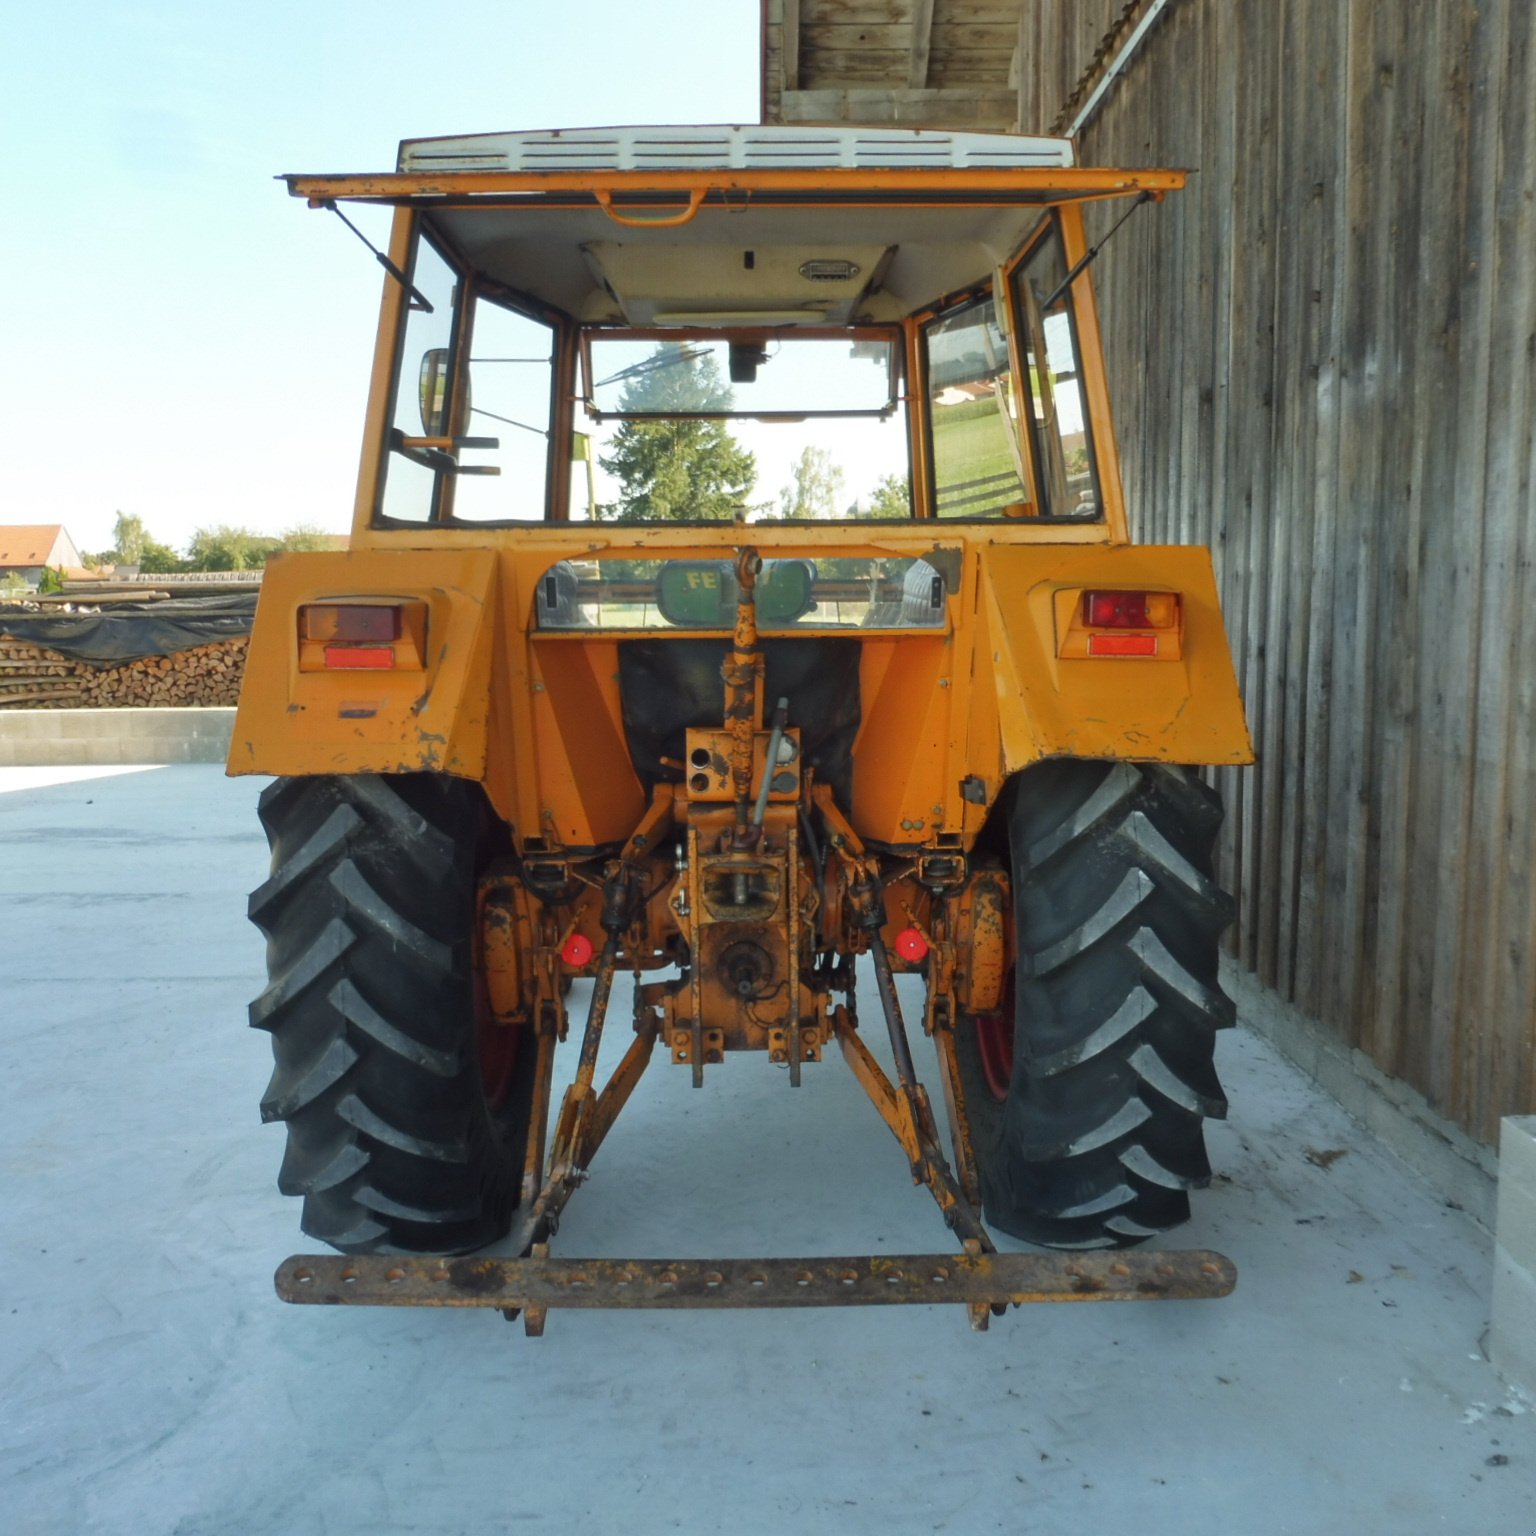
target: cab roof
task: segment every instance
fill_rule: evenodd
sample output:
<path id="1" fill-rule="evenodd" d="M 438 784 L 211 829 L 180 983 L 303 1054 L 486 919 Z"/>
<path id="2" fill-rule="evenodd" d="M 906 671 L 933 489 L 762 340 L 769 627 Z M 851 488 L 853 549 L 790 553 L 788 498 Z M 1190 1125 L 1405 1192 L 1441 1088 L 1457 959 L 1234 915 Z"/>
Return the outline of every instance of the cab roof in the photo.
<path id="1" fill-rule="evenodd" d="M 581 321 L 639 326 L 883 324 L 897 320 L 984 281 L 1021 244 L 1051 205 L 1177 189 L 1185 180 L 1182 171 L 1080 169 L 1070 139 L 924 129 L 747 125 L 540 130 L 404 140 L 393 174 L 285 177 L 291 192 L 321 207 L 347 200 L 418 207 L 432 230 L 467 262 L 510 291 Z"/>

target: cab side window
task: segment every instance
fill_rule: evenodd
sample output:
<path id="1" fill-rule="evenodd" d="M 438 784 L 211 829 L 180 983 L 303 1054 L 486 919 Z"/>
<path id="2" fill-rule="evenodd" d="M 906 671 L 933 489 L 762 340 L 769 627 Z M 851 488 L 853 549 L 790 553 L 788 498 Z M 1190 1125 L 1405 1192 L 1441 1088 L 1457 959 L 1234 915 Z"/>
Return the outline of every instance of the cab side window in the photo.
<path id="1" fill-rule="evenodd" d="M 553 422 L 554 329 L 546 323 L 481 296 L 474 303 L 464 387 L 463 435 L 471 442 L 488 446 L 465 446 L 459 453 L 460 471 L 454 475 L 452 515 L 455 520 L 492 521 L 539 521 L 545 517 L 550 442 Z"/>
<path id="2" fill-rule="evenodd" d="M 976 518 L 1023 515 L 1028 500 L 1026 471 L 1018 440 L 1017 411 L 1006 336 L 1000 324 L 991 294 L 945 313 L 927 326 L 925 335 L 935 508 L 940 518 Z"/>
<path id="3" fill-rule="evenodd" d="M 1091 428 L 1083 386 L 1072 298 L 1066 279 L 1068 267 L 1055 219 L 1016 271 L 1013 282 L 1020 345 L 1029 400 L 1026 412 L 1034 457 L 1039 470 L 1042 516 L 1094 519 L 1103 516 Z"/>
<path id="4" fill-rule="evenodd" d="M 459 276 L 432 242 L 424 236 L 417 239 L 411 282 L 432 305 L 430 312 L 408 301 L 391 424 L 390 444 L 428 436 L 433 416 L 446 421 L 451 402 L 447 396 Z M 380 514 L 386 519 L 423 523 L 433 518 L 438 475 L 420 453 L 409 454 L 391 446 L 385 450 Z"/>

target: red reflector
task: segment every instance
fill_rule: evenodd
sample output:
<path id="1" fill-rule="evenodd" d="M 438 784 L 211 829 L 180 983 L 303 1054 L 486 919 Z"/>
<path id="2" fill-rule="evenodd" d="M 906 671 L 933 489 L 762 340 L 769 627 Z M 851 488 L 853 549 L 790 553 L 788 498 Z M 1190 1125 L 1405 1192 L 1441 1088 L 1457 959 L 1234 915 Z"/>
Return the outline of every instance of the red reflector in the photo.
<path id="1" fill-rule="evenodd" d="M 1088 655 L 1093 656 L 1144 657 L 1157 655 L 1158 641 L 1156 635 L 1094 635 L 1088 636 Z"/>
<path id="2" fill-rule="evenodd" d="M 561 956 L 566 965 L 574 969 L 578 969 L 587 965 L 593 957 L 594 947 L 590 939 L 578 932 L 571 934 L 562 947 Z"/>
<path id="3" fill-rule="evenodd" d="M 395 665 L 395 653 L 392 645 L 355 646 L 330 644 L 324 647 L 324 664 L 327 669 L 392 669 Z"/>
<path id="4" fill-rule="evenodd" d="M 920 962 L 928 955 L 930 945 L 921 932 L 916 927 L 908 927 L 898 934 L 895 942 L 897 951 L 902 958 L 910 963 Z"/>
<path id="5" fill-rule="evenodd" d="M 343 604 L 310 604 L 301 606 L 300 613 L 303 637 L 309 640 L 368 643 L 391 642 L 401 637 L 401 611 L 398 606 L 348 603 Z"/>

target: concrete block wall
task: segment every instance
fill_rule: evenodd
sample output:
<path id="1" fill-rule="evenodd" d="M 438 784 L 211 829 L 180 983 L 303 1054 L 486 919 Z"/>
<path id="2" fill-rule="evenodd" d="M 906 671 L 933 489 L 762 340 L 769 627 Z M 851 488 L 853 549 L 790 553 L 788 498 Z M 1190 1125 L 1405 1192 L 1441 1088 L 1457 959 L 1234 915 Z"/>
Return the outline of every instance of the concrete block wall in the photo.
<path id="1" fill-rule="evenodd" d="M 222 762 L 227 755 L 233 727 L 234 708 L 23 709 L 0 711 L 0 766 L 32 766 Z"/>
<path id="2" fill-rule="evenodd" d="M 1497 1217 L 1490 1353 L 1493 1364 L 1508 1380 L 1531 1392 L 1536 1392 L 1536 1116 L 1508 1116 L 1501 1123 Z"/>

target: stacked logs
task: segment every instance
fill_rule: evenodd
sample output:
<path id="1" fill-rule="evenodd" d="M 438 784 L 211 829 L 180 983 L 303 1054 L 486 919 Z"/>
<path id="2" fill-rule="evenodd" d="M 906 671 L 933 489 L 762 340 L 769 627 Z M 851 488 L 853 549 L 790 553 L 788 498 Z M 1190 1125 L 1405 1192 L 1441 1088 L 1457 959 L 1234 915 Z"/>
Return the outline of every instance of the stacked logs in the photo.
<path id="1" fill-rule="evenodd" d="M 244 637 L 197 646 L 170 655 L 146 657 L 121 665 L 98 667 L 31 643 L 18 641 L 0 634 L 0 708 L 46 708 L 205 707 L 230 706 L 237 702 L 249 642 Z"/>

